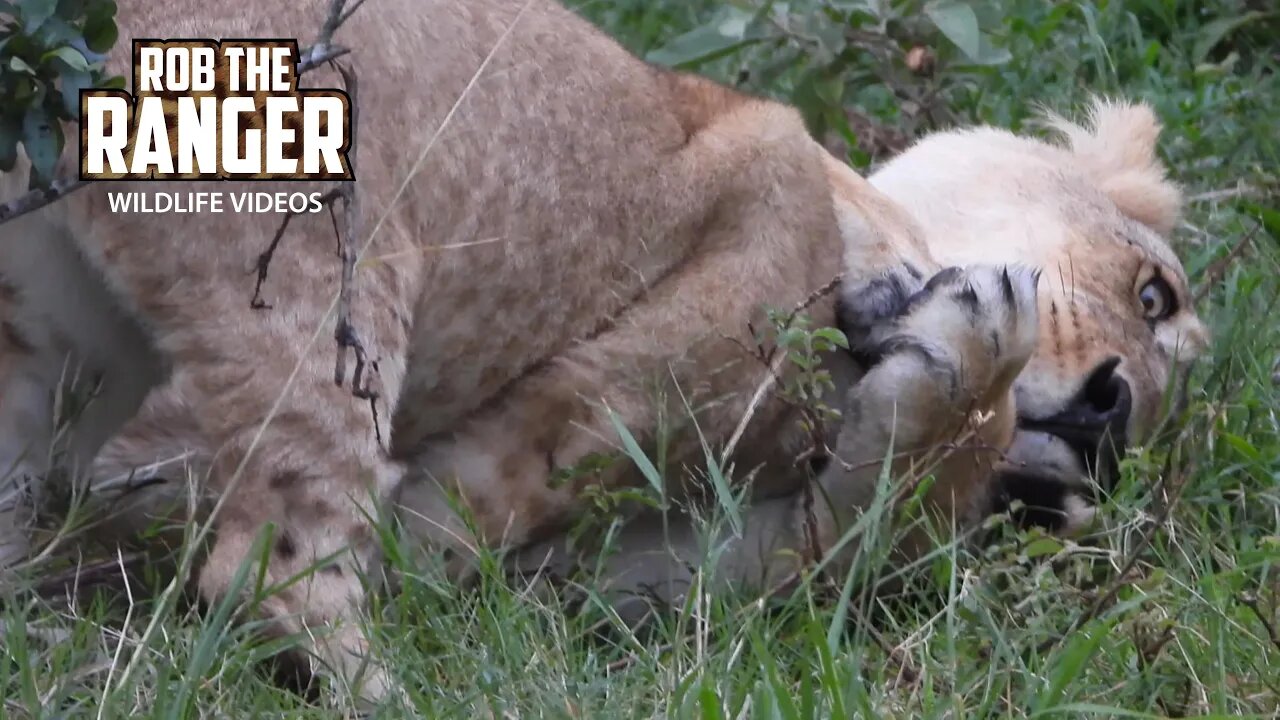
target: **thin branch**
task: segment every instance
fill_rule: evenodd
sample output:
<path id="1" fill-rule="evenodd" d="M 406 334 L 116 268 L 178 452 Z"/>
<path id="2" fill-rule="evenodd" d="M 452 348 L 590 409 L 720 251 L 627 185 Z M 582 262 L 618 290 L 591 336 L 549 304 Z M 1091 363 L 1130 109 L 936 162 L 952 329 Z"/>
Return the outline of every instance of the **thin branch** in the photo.
<path id="1" fill-rule="evenodd" d="M 79 565 L 66 571 L 52 574 L 41 579 L 34 589 L 35 596 L 50 599 L 66 596 L 68 586 L 82 589 L 87 587 L 112 586 L 129 573 L 135 573 L 142 570 L 149 559 L 141 552 L 122 553 L 117 548 L 117 557 L 108 558 L 85 565 Z"/>
<path id="2" fill-rule="evenodd" d="M 823 298 L 829 295 L 837 289 L 843 281 L 845 273 L 841 272 L 835 276 L 825 284 L 811 292 L 807 297 L 796 306 L 792 310 L 783 323 L 783 329 L 788 328 L 800 313 L 808 309 L 818 301 Z"/>
<path id="3" fill-rule="evenodd" d="M 323 49 L 331 45 L 333 36 L 339 27 L 363 4 L 363 0 L 358 0 L 350 10 L 344 12 L 346 0 L 331 0 L 330 7 L 314 47 Z"/>
<path id="4" fill-rule="evenodd" d="M 369 391 L 361 383 L 366 361 L 365 350 L 351 321 L 351 308 L 354 279 L 354 269 L 357 251 L 354 245 L 358 232 L 359 214 L 358 198 L 354 181 L 345 181 L 338 187 L 343 203 L 343 212 L 338 235 L 338 252 L 342 263 L 339 301 L 335 335 L 337 346 L 334 375 L 335 385 L 344 385 L 346 373 L 346 350 L 351 349 L 355 355 L 356 364 L 352 380 L 352 392 L 360 397 Z M 358 84 L 354 71 L 342 65 L 334 63 L 344 80 L 347 93 L 351 100 L 351 136 L 348 154 L 349 162 L 354 172 L 358 147 Z M 334 0 L 335 10 L 340 11 L 344 0 Z"/>
<path id="5" fill-rule="evenodd" d="M 351 388 L 353 396 L 369 401 L 378 444 L 383 445 L 376 403 L 379 398 L 373 380 L 378 365 L 368 359 L 367 352 L 350 318 L 354 283 L 354 271 L 358 253 L 355 245 L 359 232 L 360 209 L 354 180 L 342 182 L 321 197 L 321 203 L 329 208 L 337 241 L 337 252 L 341 262 L 338 314 L 334 332 L 336 347 L 334 382 L 341 387 L 346 381 L 347 350 L 351 350 L 355 357 Z M 343 78 L 351 112 L 350 126 L 351 134 L 347 156 L 349 166 L 355 170 L 359 116 L 358 83 L 354 70 L 333 60 L 348 51 L 331 44 L 334 33 L 365 1 L 358 0 L 348 9 L 346 0 L 332 0 L 317 41 L 299 63 L 299 74 L 304 66 L 309 69 L 323 62 L 329 62 Z M 254 309 L 269 309 L 260 292 L 268 276 L 270 265 L 290 223 L 296 213 L 290 212 L 285 216 L 268 246 L 258 257 L 256 267 L 257 278 L 250 306 Z M 342 201 L 343 210 L 340 220 L 332 205 L 338 200 Z"/>
<path id="6" fill-rule="evenodd" d="M 336 238 L 336 251 L 341 263 L 341 269 L 337 316 L 334 333 L 336 348 L 334 383 L 340 387 L 345 385 L 347 374 L 347 351 L 351 350 L 355 357 L 351 388 L 353 397 L 369 401 L 378 443 L 383 445 L 376 403 L 380 396 L 372 382 L 377 370 L 376 361 L 369 360 L 366 349 L 351 319 L 357 252 L 355 244 L 358 236 L 360 213 L 355 181 L 343 181 L 320 197 L 321 204 L 328 207 Z M 271 309 L 262 298 L 261 292 L 276 252 L 291 221 L 297 213 L 291 211 L 285 216 L 268 246 L 258 257 L 255 270 L 257 278 L 250 306 L 254 309 Z M 335 61 L 333 65 L 342 76 L 351 107 L 351 137 L 347 156 L 350 167 L 354 170 L 356 160 L 358 116 L 358 81 L 353 69 Z M 334 203 L 342 202 L 343 211 L 340 217 L 334 210 Z M 341 2 L 335 2 L 336 11 L 341 11 Z"/>
<path id="7" fill-rule="evenodd" d="M 359 253 L 356 244 L 359 235 L 360 207 L 355 180 L 342 182 L 339 188 L 343 202 L 341 229 L 338 234 L 338 250 L 342 265 L 338 312 L 334 336 L 337 344 L 334 374 L 335 385 L 342 386 L 345 381 L 346 354 L 349 348 L 355 355 L 355 363 L 351 380 L 352 396 L 368 401 L 377 442 L 380 447 L 386 447 L 381 433 L 377 404 L 380 396 L 375 384 L 378 369 L 377 362 L 368 359 L 365 348 L 351 320 L 351 305 L 355 277 L 354 272 Z M 358 82 L 354 70 L 342 64 L 333 63 L 342 76 L 351 105 L 351 136 L 348 154 L 348 160 L 354 172 L 357 147 L 359 106 L 358 101 Z M 340 0 L 335 0 L 335 5 L 340 7 Z"/>
<path id="8" fill-rule="evenodd" d="M 1246 593 L 1237 596 L 1237 600 L 1251 611 L 1263 627 L 1271 644 L 1280 650 L 1280 632 L 1278 632 L 1275 624 L 1267 617 L 1267 613 L 1260 607 L 1257 597 L 1251 594 Z"/>
<path id="9" fill-rule="evenodd" d="M 1207 295 L 1210 291 L 1225 275 L 1231 264 L 1237 260 L 1252 242 L 1257 233 L 1262 227 L 1262 223 L 1256 223 L 1254 228 L 1244 235 L 1234 244 L 1226 255 L 1210 264 L 1204 272 L 1199 290 L 1194 295 L 1193 302 L 1198 305 Z"/>
<path id="10" fill-rule="evenodd" d="M 1215 202 L 1243 197 L 1248 199 L 1262 195 L 1259 189 L 1249 185 L 1241 183 L 1234 187 L 1208 191 L 1193 195 L 1187 198 L 1187 204 L 1194 204 L 1208 202 Z"/>
<path id="11" fill-rule="evenodd" d="M 40 209 L 65 197 L 89 183 L 78 178 L 69 179 L 55 179 L 49 188 L 34 190 L 0 205 L 0 225 L 26 214 Z"/>
<path id="12" fill-rule="evenodd" d="M 296 74 L 300 76 L 305 73 L 318 67 L 350 53 L 349 49 L 342 46 L 330 45 L 322 46 L 314 45 L 302 51 L 299 58 L 296 69 Z"/>
<path id="13" fill-rule="evenodd" d="M 262 299 L 261 292 L 264 284 L 268 278 L 269 269 L 275 253 L 292 219 L 302 213 L 289 209 L 268 246 L 257 258 L 255 267 L 256 277 L 254 292 L 249 304 L 252 309 L 269 309 L 273 307 Z M 322 195 L 319 199 L 320 205 L 327 206 L 340 196 L 340 191 L 337 187 Z"/>

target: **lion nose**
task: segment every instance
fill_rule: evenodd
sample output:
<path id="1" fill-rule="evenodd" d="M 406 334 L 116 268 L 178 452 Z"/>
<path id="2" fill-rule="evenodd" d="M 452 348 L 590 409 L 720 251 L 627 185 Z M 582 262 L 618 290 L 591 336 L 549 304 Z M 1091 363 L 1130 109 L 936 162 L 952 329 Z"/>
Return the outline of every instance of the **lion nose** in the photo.
<path id="1" fill-rule="evenodd" d="M 1118 357 L 1112 356 L 1100 364 L 1092 371 L 1074 402 L 1066 409 L 1076 414 L 1079 424 L 1087 426 L 1113 427 L 1122 431 L 1126 426 L 1132 407 L 1132 399 L 1129 383 L 1115 371 L 1122 360 Z"/>

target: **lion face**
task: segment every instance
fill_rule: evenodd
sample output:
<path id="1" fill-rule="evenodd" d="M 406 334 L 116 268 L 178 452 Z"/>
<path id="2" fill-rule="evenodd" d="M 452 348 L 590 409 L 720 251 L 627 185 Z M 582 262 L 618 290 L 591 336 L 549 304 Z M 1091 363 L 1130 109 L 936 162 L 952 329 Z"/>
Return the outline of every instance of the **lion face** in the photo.
<path id="1" fill-rule="evenodd" d="M 1166 178 L 1154 152 L 1159 125 L 1148 107 L 1097 102 L 1085 127 L 1052 117 L 1052 124 L 1068 141 L 1063 147 L 989 128 L 935 134 L 907 151 L 871 178 L 872 184 L 902 204 L 920 221 L 934 258 L 942 265 L 1021 262 L 1043 270 L 1039 288 L 1040 332 L 1036 351 L 1014 385 L 1019 425 L 1001 470 L 1002 501 L 1021 500 L 1029 522 L 1069 532 L 1091 521 L 1097 489 L 1111 490 L 1117 475 L 1116 459 L 1125 447 L 1147 439 L 1178 390 L 1189 363 L 1207 349 L 1208 333 L 1196 314 L 1183 267 L 1164 238 L 1177 221 L 1181 193 Z"/>

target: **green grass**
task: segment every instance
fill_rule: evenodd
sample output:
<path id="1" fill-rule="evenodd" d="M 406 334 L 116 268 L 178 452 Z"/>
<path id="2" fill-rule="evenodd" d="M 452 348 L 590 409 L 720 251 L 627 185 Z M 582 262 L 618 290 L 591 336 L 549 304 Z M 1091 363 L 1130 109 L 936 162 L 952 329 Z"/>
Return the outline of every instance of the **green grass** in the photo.
<path id="1" fill-rule="evenodd" d="M 1194 284 L 1207 292 L 1199 309 L 1215 333 L 1213 355 L 1194 372 L 1189 407 L 1169 442 L 1135 452 L 1125 464 L 1126 481 L 1087 542 L 1061 544 L 1008 532 L 979 556 L 945 548 L 910 578 L 915 594 L 910 600 L 836 602 L 820 587 L 768 608 L 744 598 L 698 595 L 684 620 L 667 619 L 640 637 L 615 626 L 589 595 L 580 610 L 523 593 L 489 569 L 472 590 L 460 591 L 429 569 L 410 567 L 402 588 L 379 598 L 374 623 L 379 650 L 400 679 L 417 714 L 430 717 L 1051 717 L 1276 716 L 1280 701 L 1280 367 L 1280 206 L 1280 45 L 1280 17 L 1247 15 L 1268 3 L 1157 1 L 1125 2 L 1014 0 L 979 12 L 986 41 L 1010 52 L 1005 63 L 974 64 L 902 2 L 886 3 L 902 16 L 880 28 L 862 17 L 827 14 L 791 37 L 744 43 L 691 64 L 704 72 L 802 105 L 816 130 L 856 142 L 832 111 L 838 104 L 859 109 L 876 122 L 914 132 L 953 122 L 989 122 L 1021 129 L 1038 102 L 1069 112 L 1095 91 L 1146 99 L 1167 124 L 1161 151 L 1191 199 L 1177 242 Z M 88 597 L 71 607 L 14 593 L 0 611 L 8 643 L 0 657 L 0 717 L 253 717 L 285 712 L 328 717 L 330 710 L 273 684 L 258 662 L 274 648 L 255 638 L 252 623 L 228 623 L 224 613 L 157 606 L 154 586 L 132 585 L 130 595 Z M 639 53 L 665 48 L 682 35 L 718 22 L 725 4 L 706 0 L 597 0 L 583 11 Z M 852 43 L 830 58 L 803 37 L 843 26 L 930 48 L 939 63 L 931 78 L 904 72 L 900 59 Z M 875 154 L 853 150 L 851 160 L 866 165 Z M 934 97 L 932 112 L 912 103 Z"/>

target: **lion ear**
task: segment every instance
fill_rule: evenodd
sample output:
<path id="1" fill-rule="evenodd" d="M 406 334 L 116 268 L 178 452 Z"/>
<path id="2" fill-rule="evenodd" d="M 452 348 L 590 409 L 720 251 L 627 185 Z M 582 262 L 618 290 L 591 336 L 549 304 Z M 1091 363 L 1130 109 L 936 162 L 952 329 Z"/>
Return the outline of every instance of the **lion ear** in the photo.
<path id="1" fill-rule="evenodd" d="M 1162 127 L 1151 108 L 1144 103 L 1127 103 L 1094 98 L 1086 122 L 1083 126 L 1047 112 L 1050 125 L 1064 137 L 1073 155 L 1098 186 L 1118 207 L 1122 213 L 1151 227 L 1161 234 L 1168 234 L 1178 221 L 1182 205 L 1181 189 L 1167 178 L 1166 171 L 1156 154 L 1156 144 Z"/>

